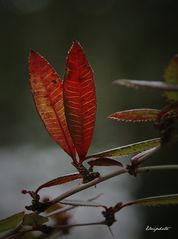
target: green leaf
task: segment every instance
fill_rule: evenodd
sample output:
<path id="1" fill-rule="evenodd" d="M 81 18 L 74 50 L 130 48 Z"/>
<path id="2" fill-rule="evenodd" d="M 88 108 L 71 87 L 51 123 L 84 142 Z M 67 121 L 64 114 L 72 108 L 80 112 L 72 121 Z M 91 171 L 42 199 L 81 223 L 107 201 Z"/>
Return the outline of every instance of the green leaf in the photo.
<path id="1" fill-rule="evenodd" d="M 176 85 L 178 84 L 178 55 L 177 55 L 173 57 L 166 69 L 163 77 L 164 77 L 165 82 L 169 84 Z M 178 101 L 178 93 L 176 92 L 165 92 L 165 95 L 169 101 Z"/>
<path id="2" fill-rule="evenodd" d="M 135 204 L 143 206 L 151 206 L 168 205 L 174 205 L 178 204 L 178 194 L 173 194 L 171 195 L 166 195 L 153 197 L 149 197 L 141 199 L 135 200 L 125 204 L 127 207 L 127 205 L 131 205 Z"/>
<path id="3" fill-rule="evenodd" d="M 109 157 L 116 157 L 127 156 L 129 155 L 138 153 L 146 150 L 160 145 L 160 138 L 154 138 L 156 139 L 152 139 L 139 142 L 131 144 L 116 148 L 105 151 L 91 155 L 89 155 L 86 159 L 92 158 Z"/>
<path id="4" fill-rule="evenodd" d="M 0 220 L 0 232 L 4 232 L 8 230 L 16 228 L 22 221 L 24 216 L 24 212 L 20 212 L 20 213 L 15 214 L 7 218 Z"/>
<path id="5" fill-rule="evenodd" d="M 33 227 L 35 227 L 43 224 L 47 222 L 48 222 L 48 218 L 37 214 L 35 213 L 29 213 L 31 214 L 27 214 L 24 216 L 23 225 L 27 225 Z"/>
<path id="6" fill-rule="evenodd" d="M 142 122 L 151 121 L 155 121 L 160 110 L 154 109 L 130 109 L 132 110 L 128 110 L 117 112 L 115 113 L 110 115 L 108 118 L 113 119 L 120 121 L 133 122 Z"/>
<path id="7" fill-rule="evenodd" d="M 125 79 L 121 79 L 113 82 L 115 84 L 116 84 L 128 87 L 137 88 L 146 89 L 150 89 L 164 91 L 178 91 L 178 82 L 174 85 L 166 83 L 159 81 L 147 81 L 135 80 Z"/>

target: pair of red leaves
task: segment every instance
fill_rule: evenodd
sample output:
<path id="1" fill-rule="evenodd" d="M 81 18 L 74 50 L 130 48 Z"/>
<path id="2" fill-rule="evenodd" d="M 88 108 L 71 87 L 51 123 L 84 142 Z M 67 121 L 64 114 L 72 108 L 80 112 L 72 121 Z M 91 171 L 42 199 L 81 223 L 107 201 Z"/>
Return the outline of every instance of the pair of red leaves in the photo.
<path id="1" fill-rule="evenodd" d="M 91 142 L 95 123 L 96 113 L 96 97 L 93 73 L 82 48 L 79 43 L 75 41 L 69 51 L 67 56 L 65 73 L 63 82 L 59 77 L 56 72 L 48 62 L 38 53 L 31 51 L 29 61 L 30 80 L 36 106 L 39 113 L 47 129 L 54 141 L 62 147 L 65 152 L 72 157 L 74 166 L 78 169 L 79 173 L 62 176 L 52 180 L 38 187 L 36 193 L 43 188 L 65 183 L 83 177 L 83 182 L 87 182 L 99 176 L 98 173 L 88 171 L 82 164 L 83 160 L 94 158 L 94 160 L 89 161 L 90 168 L 97 166 L 122 166 L 121 163 L 112 159 L 114 157 L 118 157 L 126 155 L 135 154 L 159 145 L 159 139 L 154 139 L 140 142 L 122 147 L 117 148 L 98 153 L 93 155 L 87 156 L 87 152 Z M 29 192 L 33 196 L 34 192 Z M 28 193 L 25 189 L 24 193 Z M 78 158 L 76 155 L 77 152 Z"/>
<path id="2" fill-rule="evenodd" d="M 65 152 L 70 155 L 74 162 L 79 162 L 80 163 L 84 161 L 91 142 L 95 123 L 96 113 L 96 96 L 93 72 L 88 62 L 84 52 L 80 44 L 76 40 L 72 45 L 68 53 L 66 61 L 66 66 L 64 78 L 63 82 L 56 72 L 48 62 L 37 52 L 31 51 L 29 59 L 29 64 L 30 80 L 36 106 L 39 113 L 48 131 L 55 142 L 60 145 Z M 79 160 L 77 160 L 76 153 L 77 152 Z"/>

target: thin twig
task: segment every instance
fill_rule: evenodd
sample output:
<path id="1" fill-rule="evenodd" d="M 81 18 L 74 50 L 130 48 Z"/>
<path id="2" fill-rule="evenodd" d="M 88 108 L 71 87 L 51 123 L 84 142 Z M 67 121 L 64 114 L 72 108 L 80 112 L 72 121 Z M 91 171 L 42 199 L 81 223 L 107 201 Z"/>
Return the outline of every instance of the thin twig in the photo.
<path id="1" fill-rule="evenodd" d="M 51 201 L 51 204 L 53 204 L 57 203 L 66 198 L 84 190 L 88 188 L 96 185 L 102 182 L 119 175 L 127 173 L 129 171 L 125 168 L 123 168 L 118 170 L 102 176 L 103 175 L 99 175 L 101 176 L 87 183 L 76 186 L 78 187 L 73 188 L 57 197 Z M 178 165 L 158 165 L 156 166 L 150 166 L 140 167 L 137 169 L 136 170 L 137 173 L 141 173 L 151 171 L 168 170 L 178 170 Z"/>
<path id="2" fill-rule="evenodd" d="M 178 165 L 176 164 L 172 164 L 168 165 L 160 165 L 150 166 L 140 167 L 137 169 L 136 170 L 137 173 L 142 173 L 152 171 L 156 171 L 171 170 L 178 170 Z"/>
<path id="3" fill-rule="evenodd" d="M 61 201 L 62 200 L 68 197 L 84 190 L 90 187 L 97 185 L 97 184 L 107 180 L 108 179 L 112 178 L 112 177 L 120 175 L 125 173 L 129 171 L 125 168 L 123 168 L 121 169 L 103 176 L 101 176 L 87 183 L 76 186 L 78 187 L 73 188 L 70 190 L 62 194 L 51 201 L 51 204 L 54 204 Z"/>
<path id="4" fill-rule="evenodd" d="M 51 217 L 64 213 L 69 211 L 77 207 L 75 206 L 68 206 L 66 207 L 65 207 L 55 211 L 56 212 L 53 212 L 47 215 L 47 217 Z"/>
<path id="5" fill-rule="evenodd" d="M 70 206 L 63 208 L 60 209 L 55 211 L 55 212 L 48 214 L 47 218 L 48 217 L 49 217 L 57 215 L 61 213 L 63 213 L 73 209 L 81 205 L 73 205 L 71 206 Z M 86 200 L 85 203 L 94 201 L 95 200 L 101 196 L 103 194 L 101 193 L 93 197 Z M 64 202 L 60 202 L 61 204 Z M 65 205 L 69 205 L 71 204 L 67 204 Z"/>
<path id="6" fill-rule="evenodd" d="M 95 185 L 114 177 L 123 174 L 128 173 L 128 170 L 125 168 L 123 168 L 105 175 L 99 177 L 88 183 L 80 185 L 68 191 L 57 197 L 51 201 L 51 205 L 57 203 L 66 198 L 77 193 Z M 136 169 L 136 173 L 142 173 L 151 171 L 174 170 L 178 170 L 178 165 L 174 165 L 173 164 L 169 165 L 162 165 L 150 166 L 140 167 Z M 62 225 L 57 228 L 66 228 L 82 226 L 102 225 L 104 225 L 107 223 L 105 221 L 101 221 L 99 222 L 95 222 L 79 224 L 66 225 Z M 15 236 L 13 235 L 19 235 L 19 233 L 25 233 L 33 230 L 26 230 L 28 231 L 18 232 L 16 233 L 12 235 L 13 234 L 6 235 L 2 237 L 1 238 L 1 239 L 6 238 L 10 239 L 11 238 Z M 13 233 L 16 232 L 15 230 Z"/>
<path id="7" fill-rule="evenodd" d="M 106 225 L 106 224 L 105 220 L 97 222 L 83 223 L 71 224 L 67 225 L 63 225 L 57 226 L 58 229 L 62 229 L 66 228 L 77 227 L 87 226 L 100 225 Z"/>

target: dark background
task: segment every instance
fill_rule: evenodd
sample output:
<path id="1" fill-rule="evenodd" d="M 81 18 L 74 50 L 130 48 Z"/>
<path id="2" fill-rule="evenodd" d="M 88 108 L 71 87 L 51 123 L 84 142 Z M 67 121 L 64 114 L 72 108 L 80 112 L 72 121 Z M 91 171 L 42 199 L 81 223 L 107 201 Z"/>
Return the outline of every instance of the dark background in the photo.
<path id="1" fill-rule="evenodd" d="M 174 54 L 178 53 L 178 1 L 168 0 L 148 0 L 144 1 L 114 0 L 92 0 L 84 1 L 80 0 L 72 1 L 63 0 L 59 1 L 55 0 L 0 0 L 0 90 L 0 147 L 4 150 L 30 144 L 42 148 L 57 146 L 51 140 L 36 112 L 30 91 L 28 79 L 28 55 L 31 48 L 43 54 L 54 67 L 61 77 L 63 76 L 66 54 L 73 40 L 78 40 L 84 48 L 95 74 L 98 107 L 96 128 L 91 148 L 91 152 L 109 148 L 159 136 L 150 123 L 142 124 L 120 123 L 108 120 L 107 115 L 120 110 L 143 107 L 159 108 L 164 105 L 164 100 L 159 92 L 138 91 L 112 85 L 112 81 L 121 78 L 148 80 L 162 80 L 164 69 Z M 141 209 L 141 215 L 142 221 L 137 238 L 173 238 L 178 232 L 177 218 L 178 212 L 177 206 L 170 207 Z M 162 172 L 160 173 L 152 173 L 138 178 L 138 186 L 132 190 L 132 198 L 164 194 L 177 192 L 178 180 L 177 172 Z M 175 163 L 178 155 L 175 144 L 154 157 L 151 161 L 155 163 L 161 162 Z M 173 227 L 170 231 L 153 233 L 144 230 L 147 225 L 159 227 L 169 226 Z M 9 166 L 14 162 L 9 159 Z M 129 180 L 130 185 L 132 189 L 132 180 Z M 5 186 L 3 182 L 1 187 Z"/>

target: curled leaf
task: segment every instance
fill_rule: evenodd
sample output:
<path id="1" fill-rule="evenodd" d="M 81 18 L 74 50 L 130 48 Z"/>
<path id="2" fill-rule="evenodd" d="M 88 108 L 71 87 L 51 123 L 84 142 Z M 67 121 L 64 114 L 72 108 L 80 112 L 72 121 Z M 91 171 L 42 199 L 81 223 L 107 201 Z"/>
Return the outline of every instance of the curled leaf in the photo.
<path id="1" fill-rule="evenodd" d="M 112 114 L 107 118 L 114 119 L 119 121 L 134 122 L 142 122 L 151 121 L 155 121 L 160 110 L 154 109 L 131 109 L 133 110 L 128 110 L 117 112 L 113 114 Z"/>
<path id="2" fill-rule="evenodd" d="M 178 55 L 177 55 L 173 57 L 165 71 L 164 75 L 164 79 L 167 84 L 171 84 L 173 87 L 177 87 L 178 83 Z M 165 94 L 166 98 L 170 101 L 178 101 L 178 92 L 169 92 L 168 89 L 166 93 L 165 91 Z"/>
<path id="3" fill-rule="evenodd" d="M 48 182 L 43 184 L 37 188 L 36 193 L 38 193 L 41 189 L 54 186 L 59 185 L 70 182 L 77 179 L 81 178 L 81 175 L 78 173 L 72 173 L 74 174 L 70 174 L 59 177 L 49 181 Z"/>
<path id="4" fill-rule="evenodd" d="M 169 84 L 159 81 L 147 81 L 135 80 L 125 79 L 121 79 L 113 82 L 115 84 L 122 85 L 128 87 L 137 88 L 146 89 L 150 89 L 164 91 L 173 91 L 177 92 L 178 90 L 178 84 L 172 85 L 173 84 Z"/>
<path id="5" fill-rule="evenodd" d="M 118 166 L 122 167 L 123 166 L 122 163 L 121 163 L 118 161 L 108 158 L 97 158 L 97 159 L 89 161 L 88 164 L 91 165 L 89 166 L 93 168 L 95 166 Z"/>
<path id="6" fill-rule="evenodd" d="M 127 156 L 133 154 L 135 154 L 146 150 L 160 145 L 160 138 L 154 138 L 156 139 L 152 139 L 139 142 L 127 145 L 112 149 L 98 153 L 91 155 L 90 155 L 85 159 L 93 158 L 112 157 L 116 157 Z"/>
<path id="7" fill-rule="evenodd" d="M 29 65 L 30 81 L 35 103 L 38 111 L 49 133 L 54 141 L 61 146 L 66 153 L 68 153 L 75 161 L 75 149 L 71 137 L 69 133 L 68 128 L 66 121 L 64 109 L 63 94 L 63 88 L 61 80 L 55 71 L 49 63 L 38 53 L 31 51 L 29 59 Z"/>
<path id="8" fill-rule="evenodd" d="M 93 133 L 95 123 L 96 111 L 96 97 L 94 80 L 93 76 L 93 72 L 88 62 L 84 52 L 82 48 L 79 43 L 75 41 L 72 46 L 68 54 L 66 65 L 66 70 L 64 80 L 64 100 L 66 117 L 70 132 L 72 138 L 79 157 L 81 163 L 84 160 L 87 152 L 90 145 Z"/>
<path id="9" fill-rule="evenodd" d="M 151 148 L 135 155 L 131 158 L 131 160 L 132 164 L 137 165 L 142 162 L 157 151 L 160 147 L 161 146 L 157 146 L 152 148 Z"/>
<path id="10" fill-rule="evenodd" d="M 15 228 L 21 223 L 24 217 L 25 212 L 24 214 L 24 212 L 20 212 L 20 213 L 15 214 L 7 218 L 0 220 L 0 232 L 4 232 Z"/>

